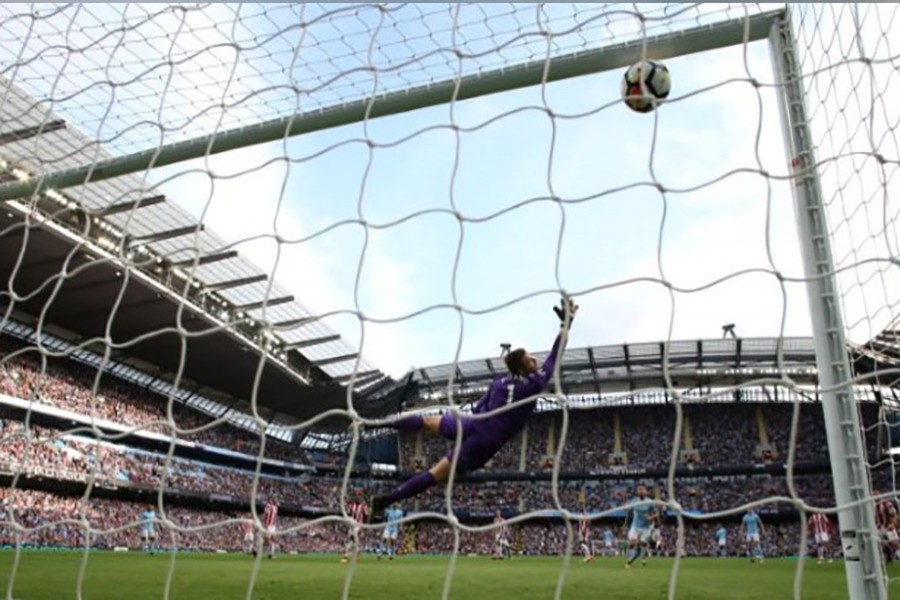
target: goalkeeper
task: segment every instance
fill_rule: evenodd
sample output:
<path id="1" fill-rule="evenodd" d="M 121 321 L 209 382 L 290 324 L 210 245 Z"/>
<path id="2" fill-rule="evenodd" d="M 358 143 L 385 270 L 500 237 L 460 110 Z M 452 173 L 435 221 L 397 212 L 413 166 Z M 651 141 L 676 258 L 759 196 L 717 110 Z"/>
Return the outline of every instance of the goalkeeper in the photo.
<path id="1" fill-rule="evenodd" d="M 489 413 L 507 405 L 515 405 L 511 409 L 479 419 L 459 417 L 449 412 L 439 416 L 410 415 L 400 419 L 393 426 L 400 432 L 413 432 L 423 429 L 455 441 L 458 427 L 462 427 L 462 442 L 459 449 L 457 473 L 465 473 L 477 470 L 490 460 L 505 443 L 524 428 L 536 406 L 537 395 L 543 392 L 554 373 L 556 362 L 578 307 L 573 301 L 564 299 L 553 309 L 560 321 L 561 329 L 544 363 L 539 368 L 536 358 L 521 348 L 511 351 L 504 357 L 509 374 L 494 380 L 486 393 L 473 407 L 473 414 Z M 414 496 L 439 483 L 445 482 L 449 477 L 453 453 L 452 451 L 430 469 L 415 475 L 388 494 L 374 498 L 372 502 L 372 517 L 377 520 L 384 508 L 391 504 Z"/>

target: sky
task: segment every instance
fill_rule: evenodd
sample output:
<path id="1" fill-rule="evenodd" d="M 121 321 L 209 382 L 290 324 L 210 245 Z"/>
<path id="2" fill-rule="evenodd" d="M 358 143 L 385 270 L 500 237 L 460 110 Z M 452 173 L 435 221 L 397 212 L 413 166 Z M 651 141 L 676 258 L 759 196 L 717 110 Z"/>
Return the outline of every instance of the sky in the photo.
<path id="1" fill-rule="evenodd" d="M 582 306 L 569 343 L 574 346 L 720 337 L 722 324 L 734 323 L 739 336 L 808 335 L 811 330 L 784 147 L 768 44 L 761 42 L 666 60 L 674 81 L 671 99 L 652 114 L 636 114 L 620 103 L 621 69 L 376 119 L 154 170 L 149 176 L 171 198 L 237 247 L 315 313 L 345 311 L 324 321 L 394 377 L 416 367 L 497 355 L 503 341 L 541 351 L 549 347 L 557 329 L 551 309 L 563 288 Z M 134 151 L 298 112 L 547 54 L 546 38 L 559 45 L 559 52 L 633 39 L 641 33 L 629 8 L 535 6 L 475 5 L 457 9 L 430 5 L 358 10 L 342 6 L 295 8 L 222 5 L 179 12 L 158 5 L 72 8 L 38 22 L 31 43 L 49 46 L 65 32 L 64 48 L 97 43 L 97 51 L 45 53 L 19 75 L 32 93 L 53 81 L 57 109 L 120 152 Z M 895 111 L 883 110 L 898 96 L 889 59 L 866 68 L 841 61 L 859 51 L 851 18 L 827 6 L 821 13 L 839 23 L 833 45 L 804 21 L 817 15 L 801 7 L 795 15 L 801 25 L 800 45 L 815 74 L 808 79 L 814 140 L 825 160 L 823 187 L 832 218 L 847 322 L 861 342 L 893 318 L 897 268 L 882 259 L 895 254 L 892 166 L 872 160 L 874 146 L 896 159 Z M 639 5 L 649 15 L 648 34 L 745 14 L 738 8 Z M 891 8 L 865 8 L 859 27 L 870 57 L 890 57 Z M 541 26 L 555 35 L 514 44 Z M 119 35 L 109 24 L 125 19 L 132 27 Z M 455 46 L 472 56 L 461 61 L 447 49 Z M 861 115 L 870 115 L 861 134 L 854 125 Z M 6 25 L 30 26 L 6 15 Z M 289 85 L 310 91 L 297 96 Z M 101 81 L 86 92 L 85 81 Z"/>

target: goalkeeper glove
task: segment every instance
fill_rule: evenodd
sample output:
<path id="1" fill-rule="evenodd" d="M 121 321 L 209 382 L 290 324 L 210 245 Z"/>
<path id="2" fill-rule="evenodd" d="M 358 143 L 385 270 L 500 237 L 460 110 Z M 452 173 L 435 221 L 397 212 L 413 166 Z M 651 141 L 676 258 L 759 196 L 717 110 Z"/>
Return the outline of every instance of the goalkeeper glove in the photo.
<path id="1" fill-rule="evenodd" d="M 566 322 L 566 298 L 561 298 L 559 306 L 552 307 L 554 312 L 560 321 L 560 327 L 565 326 Z M 568 323 L 570 327 L 574 318 L 577 307 L 572 300 L 568 300 Z"/>

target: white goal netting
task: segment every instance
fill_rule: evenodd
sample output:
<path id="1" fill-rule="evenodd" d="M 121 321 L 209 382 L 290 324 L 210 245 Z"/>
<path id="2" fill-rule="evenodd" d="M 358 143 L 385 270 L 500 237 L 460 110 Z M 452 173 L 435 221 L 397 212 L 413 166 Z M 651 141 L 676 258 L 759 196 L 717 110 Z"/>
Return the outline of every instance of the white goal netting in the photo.
<path id="1" fill-rule="evenodd" d="M 0 7 L 0 405 L 0 542 L 7 597 L 27 597 L 35 584 L 31 562 L 46 548 L 79 549 L 78 594 L 102 589 L 89 576 L 95 550 L 155 550 L 171 555 L 159 583 L 162 596 L 177 595 L 184 550 L 256 553 L 232 594 L 284 590 L 260 576 L 265 553 L 377 551 L 384 524 L 353 528 L 352 503 L 383 493 L 444 456 L 455 443 L 384 429 L 406 405 L 375 415 L 363 404 L 397 380 L 418 384 L 417 410 L 467 414 L 493 376 L 502 374 L 501 344 L 546 353 L 557 327 L 550 309 L 564 293 L 581 305 L 553 382 L 528 423 L 477 476 L 452 479 L 404 503 L 399 551 L 447 556 L 439 594 L 449 597 L 468 554 L 492 554 L 505 527 L 511 554 L 559 556 L 546 595 L 564 596 L 580 578 L 579 524 L 586 520 L 598 553 L 625 560 L 628 505 L 641 484 L 658 512 L 667 595 L 695 591 L 681 576 L 686 560 L 720 553 L 717 530 L 726 530 L 725 554 L 745 556 L 742 517 L 753 508 L 765 524 L 759 547 L 766 556 L 841 559 L 840 544 L 818 547 L 809 517 L 824 513 L 837 537 L 837 512 L 822 410 L 811 313 L 795 205 L 796 172 L 786 151 L 779 102 L 785 88 L 769 43 L 770 29 L 789 15 L 811 139 L 837 281 L 866 465 L 886 541 L 896 507 L 893 442 L 897 435 L 896 231 L 897 107 L 895 7 L 883 5 L 649 4 L 400 4 L 8 5 Z M 672 94 L 648 115 L 629 111 L 619 95 L 622 72 L 642 57 L 663 60 L 672 75 Z M 771 582 L 774 595 L 819 594 L 823 580 L 800 560 Z M 332 589 L 345 596 L 372 583 L 352 559 Z M 335 382 L 356 392 L 316 413 L 318 390 Z M 264 506 L 278 504 L 278 520 L 267 522 Z"/>

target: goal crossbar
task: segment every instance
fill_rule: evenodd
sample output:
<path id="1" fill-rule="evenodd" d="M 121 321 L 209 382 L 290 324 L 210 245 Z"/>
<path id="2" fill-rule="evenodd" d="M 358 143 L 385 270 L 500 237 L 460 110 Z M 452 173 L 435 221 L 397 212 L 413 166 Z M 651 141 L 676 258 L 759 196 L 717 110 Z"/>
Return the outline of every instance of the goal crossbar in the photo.
<path id="1" fill-rule="evenodd" d="M 645 57 L 664 59 L 767 39 L 774 23 L 784 16 L 784 9 L 749 16 L 590 50 L 570 53 L 546 60 L 535 60 L 517 65 L 380 95 L 321 109 L 269 120 L 250 127 L 241 127 L 107 160 L 0 185 L 0 202 L 31 196 L 49 189 L 58 190 L 139 172 L 197 158 L 380 117 L 393 115 L 450 102 L 454 97 L 458 101 L 606 71 L 631 65 Z"/>

